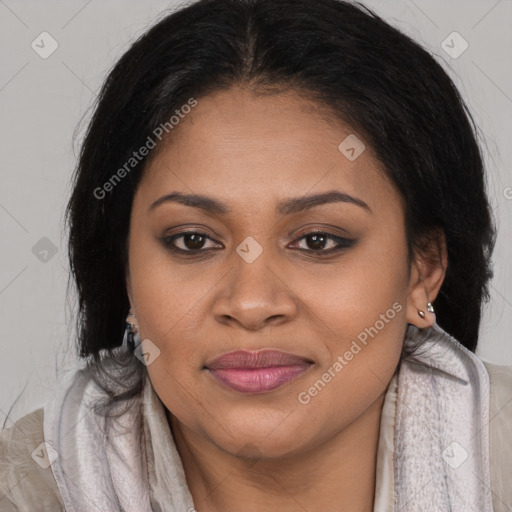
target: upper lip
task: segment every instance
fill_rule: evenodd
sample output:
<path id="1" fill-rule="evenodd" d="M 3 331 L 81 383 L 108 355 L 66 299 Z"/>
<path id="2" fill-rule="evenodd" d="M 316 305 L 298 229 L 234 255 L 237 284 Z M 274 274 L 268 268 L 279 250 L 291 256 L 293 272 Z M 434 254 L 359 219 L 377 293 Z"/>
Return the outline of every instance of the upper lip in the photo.
<path id="1" fill-rule="evenodd" d="M 251 369 L 256 368 L 303 365 L 314 363 L 310 359 L 294 354 L 274 349 L 263 349 L 258 351 L 238 350 L 226 353 L 208 362 L 205 366 L 210 369 L 236 369 L 247 368 Z"/>

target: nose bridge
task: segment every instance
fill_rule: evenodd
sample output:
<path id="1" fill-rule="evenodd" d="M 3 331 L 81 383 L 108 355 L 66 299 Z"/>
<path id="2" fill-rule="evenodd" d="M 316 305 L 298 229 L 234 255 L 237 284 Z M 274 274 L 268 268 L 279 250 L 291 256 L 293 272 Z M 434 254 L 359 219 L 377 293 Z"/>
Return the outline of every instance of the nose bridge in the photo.
<path id="1" fill-rule="evenodd" d="M 236 321 L 248 328 L 254 329 L 270 321 L 275 322 L 278 318 L 284 321 L 295 313 L 295 302 L 290 291 L 279 274 L 279 263 L 272 255 L 272 249 L 261 244 L 251 237 L 247 237 L 240 243 L 232 254 L 233 262 L 232 271 L 229 278 L 225 283 L 226 288 L 215 308 L 215 314 L 219 320 L 231 319 Z"/>
<path id="2" fill-rule="evenodd" d="M 236 248 L 236 256 L 234 255 L 234 272 L 232 284 L 232 294 L 238 294 L 240 299 L 250 300 L 252 296 L 259 302 L 266 301 L 270 301 L 275 292 L 276 285 L 275 280 L 276 276 L 270 271 L 270 248 L 260 249 L 250 240 L 245 240 Z"/>

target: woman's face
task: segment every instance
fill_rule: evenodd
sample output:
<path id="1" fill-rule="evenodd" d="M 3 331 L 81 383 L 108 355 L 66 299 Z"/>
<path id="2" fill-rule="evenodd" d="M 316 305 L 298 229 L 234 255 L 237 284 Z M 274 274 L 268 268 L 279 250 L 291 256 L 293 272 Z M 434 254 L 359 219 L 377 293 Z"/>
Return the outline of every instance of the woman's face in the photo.
<path id="1" fill-rule="evenodd" d="M 334 120 L 329 123 L 315 112 L 318 108 L 292 92 L 262 97 L 238 88 L 205 97 L 173 128 L 173 140 L 153 154 L 135 195 L 130 225 L 128 291 L 143 340 L 152 384 L 163 403 L 184 429 L 232 454 L 253 449 L 261 456 L 282 456 L 319 445 L 357 420 L 382 398 L 398 362 L 407 323 L 412 310 L 411 297 L 417 290 L 417 273 L 408 266 L 403 203 L 399 194 L 385 178 L 369 148 L 362 149 L 349 128 Z M 243 357 L 233 356 L 221 369 L 210 362 L 231 351 L 272 349 L 298 356 L 294 359 L 279 359 L 279 354 L 257 360 L 264 368 L 254 369 Z M 185 203 L 188 196 L 209 198 L 196 207 Z M 174 200 L 161 198 L 174 193 Z"/>

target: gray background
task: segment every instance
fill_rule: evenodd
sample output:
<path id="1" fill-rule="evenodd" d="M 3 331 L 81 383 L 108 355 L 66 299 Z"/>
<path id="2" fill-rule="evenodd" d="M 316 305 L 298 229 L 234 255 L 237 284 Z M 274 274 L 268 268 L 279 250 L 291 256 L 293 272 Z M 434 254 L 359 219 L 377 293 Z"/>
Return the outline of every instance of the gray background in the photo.
<path id="1" fill-rule="evenodd" d="M 66 298 L 68 271 L 63 213 L 65 203 L 70 193 L 70 179 L 93 101 L 110 67 L 127 49 L 130 43 L 167 10 L 181 3 L 166 1 L 26 1 L 0 0 L 0 43 L 3 64 L 0 69 L 1 145 L 0 229 L 1 243 L 0 287 L 0 331 L 2 354 L 0 361 L 0 423 L 4 419 L 15 398 L 24 390 L 6 425 L 44 403 L 52 392 L 61 371 L 76 364 L 74 334 L 71 318 L 73 295 L 69 304 Z M 374 0 L 363 2 L 391 23 L 431 50 L 450 73 L 471 108 L 482 135 L 488 172 L 489 192 L 499 231 L 495 255 L 495 275 L 491 289 L 491 300 L 486 309 L 477 353 L 483 360 L 512 366 L 512 276 L 509 262 L 512 256 L 511 224 L 512 214 L 512 152 L 510 120 L 512 115 L 512 0 L 435 0 Z M 31 46 L 33 41 L 49 50 L 50 40 L 41 43 L 41 32 L 48 32 L 58 44 L 57 50 L 44 60 Z M 465 43 L 457 36 L 446 38 L 456 30 L 468 44 L 467 50 L 455 59 Z M 441 46 L 444 40 L 451 48 L 451 57 Z M 75 128 L 77 135 L 75 148 L 71 142 Z"/>

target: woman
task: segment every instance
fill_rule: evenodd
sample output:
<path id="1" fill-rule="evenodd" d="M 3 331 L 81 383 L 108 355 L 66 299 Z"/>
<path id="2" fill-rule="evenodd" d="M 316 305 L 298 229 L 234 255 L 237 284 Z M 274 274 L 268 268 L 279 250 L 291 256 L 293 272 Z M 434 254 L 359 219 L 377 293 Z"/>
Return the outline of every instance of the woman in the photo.
<path id="1" fill-rule="evenodd" d="M 487 295 L 494 230 L 485 191 L 482 161 L 469 113 L 449 77 L 427 52 L 365 8 L 337 0 L 202 0 L 166 17 L 135 42 L 108 75 L 84 141 L 69 206 L 70 260 L 79 295 L 79 351 L 86 365 L 68 375 L 49 402 L 3 433 L 2 510 L 247 511 L 274 510 L 373 511 L 505 511 L 512 505 L 511 424 L 512 368 L 483 363 L 475 356 L 482 305 Z"/>

